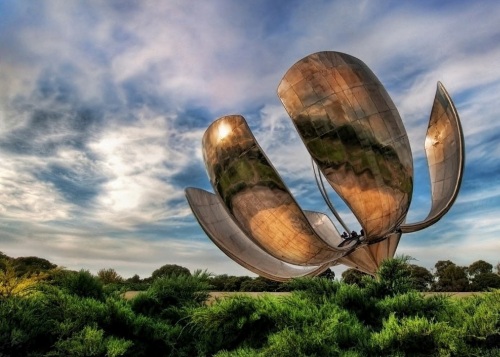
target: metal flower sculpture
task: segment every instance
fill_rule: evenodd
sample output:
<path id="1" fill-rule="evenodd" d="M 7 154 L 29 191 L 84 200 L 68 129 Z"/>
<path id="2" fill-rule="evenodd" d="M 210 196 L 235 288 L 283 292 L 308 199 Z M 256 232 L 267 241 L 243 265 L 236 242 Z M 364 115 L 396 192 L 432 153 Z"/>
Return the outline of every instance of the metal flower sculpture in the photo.
<path id="1" fill-rule="evenodd" d="M 322 213 L 302 210 L 299 206 L 255 139 L 243 117 L 236 115 L 222 117 L 213 122 L 205 132 L 202 145 L 205 164 L 215 194 L 196 188 L 186 188 L 186 195 L 191 208 L 201 226 L 214 243 L 227 255 L 241 265 L 261 276 L 280 281 L 299 276 L 318 275 L 332 265 L 343 264 L 373 275 L 383 259 L 393 257 L 402 234 L 420 230 L 437 222 L 451 207 L 459 191 L 464 163 L 464 142 L 458 114 L 445 88 L 439 82 L 431 113 L 425 145 L 431 180 L 432 204 L 430 212 L 424 221 L 409 224 L 405 222 L 413 191 L 413 161 L 407 134 L 397 110 L 385 89 L 370 69 L 357 58 L 339 52 L 320 52 L 308 56 L 294 64 L 287 72 L 278 87 L 278 94 L 313 160 L 313 165 L 318 186 L 330 209 L 345 231 L 350 231 L 328 199 L 322 175 L 352 211 L 362 228 L 362 236 L 352 239 L 341 236 L 329 217 Z"/>

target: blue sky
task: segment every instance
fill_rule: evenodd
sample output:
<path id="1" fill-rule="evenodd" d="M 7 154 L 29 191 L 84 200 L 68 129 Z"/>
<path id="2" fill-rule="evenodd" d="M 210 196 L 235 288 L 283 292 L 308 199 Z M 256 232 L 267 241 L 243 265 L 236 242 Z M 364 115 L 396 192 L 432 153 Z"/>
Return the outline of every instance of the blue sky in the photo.
<path id="1" fill-rule="evenodd" d="M 408 222 L 424 218 L 430 207 L 428 176 L 423 144 L 437 81 L 442 81 L 452 97 L 460 115 L 466 142 L 466 166 L 462 189 L 452 210 L 431 229 L 403 236 L 397 253 L 413 256 L 418 264 L 430 268 L 439 260 L 449 259 L 465 266 L 481 258 L 496 265 L 500 251 L 500 119 L 500 2 L 496 1 L 246 1 L 70 1 L 1 1 L 0 5 L 0 251 L 12 256 L 36 255 L 71 269 L 115 268 L 121 276 L 149 276 L 153 270 L 166 263 L 207 270 L 217 274 L 252 275 L 220 252 L 199 228 L 185 200 L 183 189 L 189 185 L 211 190 L 201 157 L 201 138 L 206 127 L 220 115 L 244 114 L 255 136 L 303 208 L 325 212 L 327 208 L 316 189 L 309 158 L 277 96 L 276 89 L 286 70 L 305 55 L 324 50 L 344 51 L 361 59 L 372 69 L 386 87 L 401 114 L 411 142 L 415 166 L 415 191 Z M 335 197 L 342 216 L 355 227 L 355 220 Z"/>

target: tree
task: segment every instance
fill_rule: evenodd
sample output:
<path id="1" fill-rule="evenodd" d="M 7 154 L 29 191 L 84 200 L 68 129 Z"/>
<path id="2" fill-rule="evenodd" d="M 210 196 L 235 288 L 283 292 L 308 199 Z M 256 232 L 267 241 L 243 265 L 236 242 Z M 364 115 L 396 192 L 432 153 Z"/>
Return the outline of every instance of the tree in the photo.
<path id="1" fill-rule="evenodd" d="M 343 283 L 360 285 L 363 277 L 369 275 L 356 269 L 350 268 L 348 269 L 342 273 L 342 279 Z"/>
<path id="2" fill-rule="evenodd" d="M 486 291 L 492 288 L 500 288 L 500 276 L 493 273 L 493 265 L 483 260 L 478 260 L 470 265 L 467 270 L 469 275 L 471 286 L 471 290 L 476 291 Z"/>
<path id="3" fill-rule="evenodd" d="M 470 265 L 467 270 L 468 273 L 471 278 L 473 278 L 477 275 L 481 274 L 492 273 L 493 267 L 493 265 L 483 260 L 478 260 Z"/>
<path id="4" fill-rule="evenodd" d="M 99 270 L 97 274 L 99 279 L 100 279 L 103 284 L 108 284 L 119 283 L 123 282 L 123 279 L 114 269 L 111 268 L 107 269 L 103 269 Z"/>
<path id="5" fill-rule="evenodd" d="M 185 275 L 191 276 L 190 270 L 186 268 L 178 265 L 172 264 L 166 264 L 154 271 L 153 272 L 151 278 L 154 280 L 160 277 Z"/>
<path id="6" fill-rule="evenodd" d="M 47 260 L 39 257 L 30 256 L 28 257 L 20 257 L 13 259 L 13 263 L 19 275 L 23 275 L 27 273 L 38 273 L 47 271 L 56 268 L 58 265 L 54 264 Z"/>
<path id="7" fill-rule="evenodd" d="M 496 266 L 497 275 L 500 275 L 500 262 L 498 262 Z"/>
<path id="8" fill-rule="evenodd" d="M 224 274 L 213 277 L 209 280 L 213 290 L 216 291 L 241 291 L 241 287 L 244 282 L 252 280 L 252 278 L 245 276 L 228 276 L 227 274 Z"/>
<path id="9" fill-rule="evenodd" d="M 328 280 L 334 280 L 335 278 L 335 272 L 330 269 L 332 268 L 329 268 L 320 274 L 315 277 L 330 279 Z"/>
<path id="10" fill-rule="evenodd" d="M 371 285 L 377 289 L 376 293 L 380 296 L 394 295 L 408 292 L 414 288 L 413 280 L 411 274 L 411 270 L 408 261 L 412 258 L 406 256 L 391 259 L 387 259 L 382 262 L 376 274 L 376 283 Z"/>
<path id="11" fill-rule="evenodd" d="M 134 284 L 142 282 L 141 281 L 140 275 L 136 274 L 131 277 L 127 279 L 126 280 L 127 283 L 134 283 Z"/>
<path id="12" fill-rule="evenodd" d="M 240 291 L 257 292 L 267 291 L 268 292 L 272 292 L 281 290 L 282 283 L 275 281 L 259 276 L 258 278 L 252 279 L 246 281 L 241 284 Z"/>
<path id="13" fill-rule="evenodd" d="M 417 265 L 411 264 L 409 265 L 411 277 L 413 281 L 413 285 L 416 290 L 421 291 L 428 291 L 433 283 L 434 278 L 431 272 L 427 269 Z"/>
<path id="14" fill-rule="evenodd" d="M 490 289 L 500 289 L 500 276 L 492 272 L 487 273 L 478 274 L 472 279 L 471 284 L 471 290 L 476 291 L 487 291 Z"/>
<path id="15" fill-rule="evenodd" d="M 438 261 L 435 266 L 436 267 L 436 271 L 435 275 L 437 279 L 433 285 L 433 291 L 454 292 L 461 292 L 469 290 L 469 280 L 467 276 L 467 268 L 458 266 L 452 262 L 448 260 L 449 261 Z"/>

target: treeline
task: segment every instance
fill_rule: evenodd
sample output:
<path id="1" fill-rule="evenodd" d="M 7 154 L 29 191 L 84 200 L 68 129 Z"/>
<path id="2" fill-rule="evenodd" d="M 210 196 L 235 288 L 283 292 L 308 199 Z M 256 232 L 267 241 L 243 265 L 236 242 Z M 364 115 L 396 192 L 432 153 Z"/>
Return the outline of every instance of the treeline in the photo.
<path id="1" fill-rule="evenodd" d="M 124 279 L 110 269 L 102 270 L 95 276 L 84 270 L 73 272 L 49 265 L 44 260 L 19 258 L 3 258 L 0 268 L 0 284 L 3 292 L 0 298 L 0 356 L 219 356 L 373 356 L 398 355 L 498 356 L 500 352 L 500 290 L 455 300 L 444 295 L 426 297 L 415 290 L 415 282 L 410 265 L 405 259 L 386 260 L 374 278 L 365 276 L 353 284 L 336 281 L 332 277 L 295 279 L 279 286 L 293 292 L 285 297 L 265 295 L 257 298 L 241 295 L 221 299 L 208 306 L 205 302 L 216 278 L 199 271 L 192 273 L 183 267 L 168 265 L 162 267 L 145 280 L 135 277 Z M 133 299 L 125 300 L 121 291 L 133 285 L 147 287 Z"/>
<path id="2" fill-rule="evenodd" d="M 500 289 L 500 262 L 495 266 L 483 260 L 479 260 L 468 266 L 459 266 L 449 260 L 437 262 L 431 272 L 425 268 L 411 263 L 411 258 L 406 257 L 407 267 L 412 278 L 413 290 L 424 292 L 474 292 L 487 291 L 491 289 Z M 0 274 L 3 274 L 3 284 L 0 288 L 0 295 L 9 294 L 9 290 L 23 289 L 24 285 L 44 280 L 61 279 L 65 276 L 74 274 L 78 272 L 61 268 L 45 259 L 37 257 L 24 257 L 12 258 L 0 252 Z M 124 292 L 130 290 L 139 291 L 146 290 L 156 278 L 173 275 L 191 275 L 190 269 L 174 264 L 166 264 L 152 272 L 151 277 L 141 278 L 137 275 L 124 279 L 112 268 L 100 269 L 96 276 L 97 280 L 107 292 L 118 291 Z M 209 274 L 210 291 L 233 292 L 281 292 L 290 291 L 290 284 L 273 281 L 262 277 L 234 276 L 225 274 L 217 275 Z M 344 283 L 360 285 L 363 278 L 370 276 L 354 269 L 347 269 L 339 279 Z M 335 279 L 335 273 L 330 269 L 328 269 L 319 276 L 331 280 Z M 23 282 L 22 287 L 15 282 Z"/>

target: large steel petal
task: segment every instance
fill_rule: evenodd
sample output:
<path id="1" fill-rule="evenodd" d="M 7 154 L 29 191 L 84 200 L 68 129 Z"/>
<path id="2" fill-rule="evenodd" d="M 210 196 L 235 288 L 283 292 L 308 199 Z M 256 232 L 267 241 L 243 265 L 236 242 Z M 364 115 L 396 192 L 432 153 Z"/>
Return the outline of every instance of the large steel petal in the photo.
<path id="1" fill-rule="evenodd" d="M 423 229 L 435 223 L 446 214 L 454 202 L 460 189 L 465 158 L 465 147 L 463 134 L 458 113 L 451 98 L 442 84 L 438 82 L 437 89 L 430 117 L 425 143 L 425 148 L 429 169 L 431 184 L 432 202 L 431 209 L 428 215 L 423 221 L 409 224 L 402 225 L 401 229 L 403 233 L 414 232 Z"/>
<path id="2" fill-rule="evenodd" d="M 302 265 L 320 265 L 333 261 L 344 254 L 329 246 L 317 235 L 301 209 L 255 139 L 243 117 L 239 115 L 221 117 L 210 125 L 203 136 L 203 153 L 206 167 L 212 186 L 221 199 L 228 211 L 248 237 L 254 241 L 260 248 L 276 258 L 291 264 Z"/>
<path id="3" fill-rule="evenodd" d="M 350 208 L 364 229 L 367 241 L 376 241 L 391 233 L 404 221 L 411 199 L 413 187 L 413 165 L 410 147 L 406 132 L 394 104 L 378 79 L 362 61 L 349 55 L 336 52 L 320 52 L 308 56 L 294 64 L 284 76 L 278 88 L 278 95 L 312 157 L 330 184 Z"/>
<path id="4" fill-rule="evenodd" d="M 261 276 L 274 280 L 281 281 L 285 281 L 291 278 L 306 276 L 314 276 L 326 270 L 331 264 L 325 264 L 318 266 L 296 266 L 288 264 L 277 259 L 260 248 L 242 231 L 234 220 L 227 212 L 220 201 L 217 196 L 209 192 L 195 188 L 186 188 L 185 192 L 189 204 L 194 214 L 200 225 L 208 236 L 214 243 L 218 247 L 229 257 L 236 262 L 247 269 Z"/>

